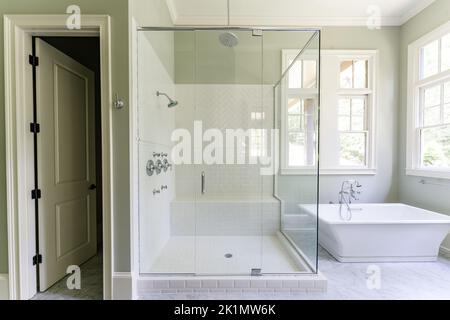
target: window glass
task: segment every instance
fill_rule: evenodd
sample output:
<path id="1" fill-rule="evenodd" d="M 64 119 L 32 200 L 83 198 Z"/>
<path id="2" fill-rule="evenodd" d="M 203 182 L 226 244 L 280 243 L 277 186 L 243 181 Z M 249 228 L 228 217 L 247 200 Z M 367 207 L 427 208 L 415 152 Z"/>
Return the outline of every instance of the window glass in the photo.
<path id="1" fill-rule="evenodd" d="M 340 165 L 345 166 L 364 166 L 366 157 L 366 133 L 340 133 Z"/>
<path id="2" fill-rule="evenodd" d="M 447 104 L 445 103 L 450 103 L 450 81 L 444 84 L 444 103 Z"/>
<path id="3" fill-rule="evenodd" d="M 354 62 L 354 88 L 362 89 L 363 88 L 367 88 L 367 77 L 368 61 L 366 60 L 359 60 Z"/>
<path id="4" fill-rule="evenodd" d="M 297 114 L 303 113 L 302 103 L 303 101 L 298 98 L 288 99 L 288 114 Z"/>
<path id="5" fill-rule="evenodd" d="M 436 40 L 427 45 L 422 48 L 421 53 L 421 79 L 423 79 L 433 75 L 437 74 L 439 70 L 439 40 Z"/>
<path id="6" fill-rule="evenodd" d="M 442 86 L 438 85 L 424 90 L 424 106 L 427 107 L 431 107 L 440 105 L 441 91 L 441 87 Z"/>
<path id="7" fill-rule="evenodd" d="M 352 88 L 353 86 L 353 61 L 342 61 L 340 67 L 340 87 L 345 89 Z"/>
<path id="8" fill-rule="evenodd" d="M 441 43 L 441 71 L 445 71 L 450 70 L 450 33 L 448 34 L 442 38 Z"/>
<path id="9" fill-rule="evenodd" d="M 444 123 L 450 123 L 450 82 L 448 82 L 444 84 Z"/>
<path id="10" fill-rule="evenodd" d="M 340 65 L 340 88 L 345 89 L 363 89 L 368 87 L 368 60 L 350 60 L 348 61 L 342 61 Z"/>
<path id="11" fill-rule="evenodd" d="M 430 126 L 435 125 L 440 123 L 440 106 L 436 106 L 438 107 L 433 107 L 425 108 L 424 113 L 424 126 Z"/>
<path id="12" fill-rule="evenodd" d="M 289 88 L 293 89 L 297 88 L 301 88 L 301 84 L 302 78 L 301 76 L 302 72 L 302 66 L 301 61 L 297 60 L 294 64 L 289 71 Z M 293 60 L 292 59 L 289 63 L 289 67 L 291 65 Z"/>
<path id="13" fill-rule="evenodd" d="M 303 88 L 316 88 L 317 78 L 317 64 L 315 60 L 304 60 L 303 63 Z"/>
<path id="14" fill-rule="evenodd" d="M 299 131 L 303 130 L 302 121 L 303 116 L 295 115 L 296 116 L 289 115 L 288 120 L 288 127 L 289 131 Z"/>
<path id="15" fill-rule="evenodd" d="M 450 168 L 450 126 L 443 126 L 439 127 L 427 128 L 422 130 L 422 166 L 427 167 L 431 167 Z"/>
<path id="16" fill-rule="evenodd" d="M 289 165 L 292 166 L 303 166 L 307 165 L 306 160 L 305 162 L 306 156 L 305 158 L 306 153 L 305 142 L 305 134 L 296 132 L 294 133 L 289 133 Z"/>

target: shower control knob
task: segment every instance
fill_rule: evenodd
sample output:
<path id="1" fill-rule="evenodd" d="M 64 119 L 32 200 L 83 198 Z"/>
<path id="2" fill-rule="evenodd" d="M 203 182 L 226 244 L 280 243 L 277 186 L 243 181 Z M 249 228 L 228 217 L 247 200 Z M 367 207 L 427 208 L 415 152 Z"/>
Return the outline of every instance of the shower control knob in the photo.
<path id="1" fill-rule="evenodd" d="M 167 159 L 164 159 L 163 162 L 163 168 L 164 172 L 167 172 L 168 169 L 172 167 L 171 166 Z"/>
<path id="2" fill-rule="evenodd" d="M 163 164 L 161 160 L 157 160 L 156 165 L 156 166 L 155 170 L 157 174 L 160 174 L 161 172 L 164 168 Z"/>
<path id="3" fill-rule="evenodd" d="M 161 153 L 159 153 L 153 152 L 153 157 L 161 157 Z"/>
<path id="4" fill-rule="evenodd" d="M 168 154 L 166 153 L 161 153 L 161 157 L 168 157 Z"/>
<path id="5" fill-rule="evenodd" d="M 160 190 L 154 189 L 153 192 L 154 197 L 156 194 L 160 194 L 162 192 Z"/>
<path id="6" fill-rule="evenodd" d="M 167 190 L 168 188 L 168 186 L 167 185 L 163 185 L 162 187 L 161 185 L 161 190 Z"/>
<path id="7" fill-rule="evenodd" d="M 153 160 L 149 160 L 147 163 L 146 170 L 148 176 L 152 176 L 155 173 L 156 169 L 155 164 Z"/>

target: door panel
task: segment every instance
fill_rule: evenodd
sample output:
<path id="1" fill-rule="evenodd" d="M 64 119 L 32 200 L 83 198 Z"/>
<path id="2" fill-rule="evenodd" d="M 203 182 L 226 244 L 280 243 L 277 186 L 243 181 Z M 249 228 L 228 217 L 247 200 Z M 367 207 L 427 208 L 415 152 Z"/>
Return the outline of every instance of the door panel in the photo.
<path id="1" fill-rule="evenodd" d="M 86 137 L 86 120 L 87 112 L 86 108 L 80 108 L 84 103 L 81 99 L 86 97 L 86 88 L 88 84 L 88 79 L 84 78 L 60 65 L 55 65 L 55 130 L 56 182 L 59 184 L 68 182 L 85 181 L 89 176 L 88 169 L 89 165 L 87 156 L 88 152 L 87 148 L 88 144 Z"/>
<path id="2" fill-rule="evenodd" d="M 67 203 L 56 204 L 56 233 L 57 259 L 60 259 L 81 247 L 89 243 L 89 233 L 87 232 L 89 228 L 89 205 L 87 197 L 82 197 L 82 198 L 66 202 Z"/>
<path id="3" fill-rule="evenodd" d="M 94 81 L 94 73 L 80 64 L 43 41 L 36 39 L 36 53 L 40 60 L 37 70 L 37 115 L 41 130 L 38 136 L 38 176 L 42 197 L 39 201 L 39 249 L 43 261 L 39 268 L 40 290 L 44 291 L 66 275 L 68 265 L 80 265 L 96 254 L 96 192 L 88 187 L 95 182 L 95 153 L 94 118 L 95 112 Z"/>

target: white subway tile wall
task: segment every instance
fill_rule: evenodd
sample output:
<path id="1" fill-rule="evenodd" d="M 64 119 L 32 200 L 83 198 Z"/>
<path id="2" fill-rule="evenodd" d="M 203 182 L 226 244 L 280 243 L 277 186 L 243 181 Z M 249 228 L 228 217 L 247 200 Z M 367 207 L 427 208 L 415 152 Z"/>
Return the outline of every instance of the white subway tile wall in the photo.
<path id="1" fill-rule="evenodd" d="M 213 199 L 207 200 L 203 199 L 193 200 L 176 200 L 171 203 L 171 223 L 170 227 L 172 236 L 245 236 L 274 235 L 280 230 L 280 205 L 279 201 L 273 198 L 260 199 L 251 200 L 230 200 Z"/>
<path id="2" fill-rule="evenodd" d="M 248 85 L 176 85 L 175 90 L 181 107 L 177 110 L 175 123 L 177 128 L 183 128 L 193 132 L 193 124 L 195 120 L 202 121 L 203 131 L 213 128 L 220 129 L 224 134 L 226 129 L 267 129 L 270 138 L 270 131 L 273 127 L 273 91 L 272 86 Z M 260 165 L 246 164 L 223 165 L 219 164 L 209 165 L 176 165 L 176 188 L 177 198 L 195 197 L 195 187 L 199 188 L 200 174 L 203 170 L 206 174 L 207 186 L 207 196 L 212 197 L 233 197 L 237 199 L 250 197 L 273 196 L 273 176 L 264 176 L 260 174 Z M 225 160 L 225 153 L 229 151 L 224 149 L 224 162 Z M 232 151 L 236 154 L 236 145 Z M 247 144 L 247 156 L 249 151 Z"/>
<path id="3" fill-rule="evenodd" d="M 232 293 L 274 293 L 272 294 L 282 293 L 299 294 L 307 292 L 326 292 L 327 288 L 327 281 L 323 275 L 319 274 L 315 275 L 293 276 L 288 277 L 284 276 L 267 276 L 262 279 L 256 279 L 249 277 L 244 277 L 219 280 L 215 279 L 195 280 L 185 280 L 188 278 L 180 278 L 175 280 L 167 281 L 155 280 L 155 278 L 143 278 L 138 281 L 138 295 L 141 296 L 146 294 L 159 293 L 166 293 L 167 290 L 174 290 L 178 293 L 184 293 L 188 292 L 199 293 L 221 293 L 225 292 Z M 171 282 L 173 286 L 168 287 Z"/>

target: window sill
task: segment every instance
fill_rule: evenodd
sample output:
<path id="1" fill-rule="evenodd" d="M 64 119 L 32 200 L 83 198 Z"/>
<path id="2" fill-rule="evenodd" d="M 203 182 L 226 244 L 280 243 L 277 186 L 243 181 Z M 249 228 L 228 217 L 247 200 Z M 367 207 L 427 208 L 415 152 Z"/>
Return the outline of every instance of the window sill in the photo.
<path id="1" fill-rule="evenodd" d="M 450 170 L 444 171 L 446 170 L 442 170 L 422 169 L 406 169 L 406 175 L 409 176 L 424 177 L 429 178 L 446 179 L 450 179 Z"/>
<path id="2" fill-rule="evenodd" d="M 320 175 L 331 175 L 329 176 L 336 175 L 336 176 L 343 175 L 376 175 L 376 169 L 374 168 L 368 169 L 370 168 L 355 168 L 353 169 L 349 168 L 344 169 L 320 169 Z M 283 175 L 317 175 L 317 169 L 288 169 L 284 168 L 286 169 L 281 169 L 280 174 Z"/>

